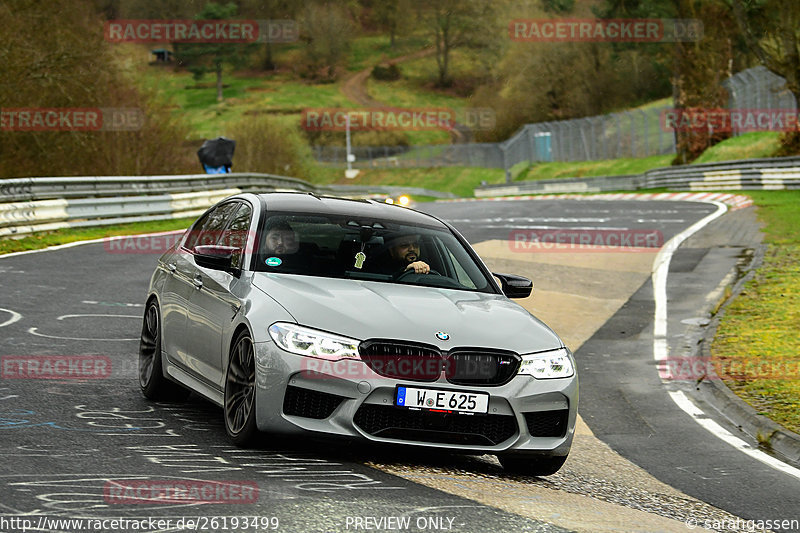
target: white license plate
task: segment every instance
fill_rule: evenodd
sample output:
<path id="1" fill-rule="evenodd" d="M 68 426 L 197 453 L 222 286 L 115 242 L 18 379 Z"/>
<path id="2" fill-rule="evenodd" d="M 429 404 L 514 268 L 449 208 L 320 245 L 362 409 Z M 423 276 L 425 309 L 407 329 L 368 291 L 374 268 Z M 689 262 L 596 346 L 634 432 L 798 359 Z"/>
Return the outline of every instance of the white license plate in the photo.
<path id="1" fill-rule="evenodd" d="M 485 393 L 465 392 L 398 386 L 396 390 L 396 406 L 434 410 L 442 410 L 475 413 L 488 413 L 489 394 Z"/>

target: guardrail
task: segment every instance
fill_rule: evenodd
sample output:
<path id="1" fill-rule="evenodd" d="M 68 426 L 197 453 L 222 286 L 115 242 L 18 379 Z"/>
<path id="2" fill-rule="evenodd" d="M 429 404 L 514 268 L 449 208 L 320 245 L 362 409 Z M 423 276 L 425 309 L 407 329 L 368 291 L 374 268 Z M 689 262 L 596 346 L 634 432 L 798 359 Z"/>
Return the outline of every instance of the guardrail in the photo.
<path id="1" fill-rule="evenodd" d="M 93 226 L 197 216 L 220 199 L 239 192 L 298 191 L 341 196 L 417 194 L 440 198 L 455 198 L 454 194 L 419 188 L 385 186 L 315 185 L 299 179 L 268 174 L 235 173 L 218 175 L 141 176 L 131 177 L 37 177 L 0 180 L 0 237 L 71 227 Z M 477 197 L 525 194 L 620 191 L 659 188 L 694 191 L 756 189 L 767 190 L 800 189 L 800 157 L 790 157 L 713 163 L 655 169 L 638 175 L 556 179 L 483 186 L 474 190 Z"/>
<path id="2" fill-rule="evenodd" d="M 242 192 L 295 191 L 350 197 L 356 196 L 413 194 L 444 198 L 455 198 L 454 194 L 419 188 L 384 186 L 314 185 L 299 179 L 267 174 L 234 173 L 218 175 L 140 176 L 132 177 L 51 177 L 19 178 L 0 180 L 0 236 L 11 236 L 71 227 L 82 227 L 199 216 L 207 208 L 225 197 Z"/>
<path id="3" fill-rule="evenodd" d="M 479 197 L 532 194 L 623 191 L 632 191 L 644 189 L 663 188 L 684 191 L 735 190 L 769 190 L 800 189 L 800 157 L 756 159 L 670 167 L 655 169 L 636 175 L 571 178 L 517 182 L 512 184 L 486 185 L 475 189 L 475 195 Z"/>

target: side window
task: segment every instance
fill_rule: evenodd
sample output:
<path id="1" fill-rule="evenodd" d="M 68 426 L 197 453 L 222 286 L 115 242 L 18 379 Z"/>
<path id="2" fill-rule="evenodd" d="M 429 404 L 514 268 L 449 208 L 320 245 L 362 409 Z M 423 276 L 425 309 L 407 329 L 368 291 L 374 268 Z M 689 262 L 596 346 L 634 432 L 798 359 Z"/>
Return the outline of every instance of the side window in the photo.
<path id="1" fill-rule="evenodd" d="M 209 216 L 212 213 L 209 212 L 200 219 L 189 229 L 188 234 L 185 241 L 183 246 L 188 250 L 192 250 L 197 243 L 198 238 L 203 227 L 207 223 Z"/>
<path id="2" fill-rule="evenodd" d="M 222 245 L 229 246 L 237 248 L 237 252 L 233 254 L 232 266 L 236 268 L 241 268 L 242 264 L 242 260 L 248 240 L 252 211 L 251 207 L 247 204 L 242 203 L 236 212 L 228 227 L 223 233 L 222 238 L 219 242 Z"/>
<path id="3" fill-rule="evenodd" d="M 193 228 L 184 246 L 190 250 L 199 245 L 216 245 L 221 239 L 223 230 L 229 221 L 236 208 L 238 208 L 241 204 L 237 202 L 229 202 L 218 207 L 207 213 L 203 220 L 199 221 Z"/>

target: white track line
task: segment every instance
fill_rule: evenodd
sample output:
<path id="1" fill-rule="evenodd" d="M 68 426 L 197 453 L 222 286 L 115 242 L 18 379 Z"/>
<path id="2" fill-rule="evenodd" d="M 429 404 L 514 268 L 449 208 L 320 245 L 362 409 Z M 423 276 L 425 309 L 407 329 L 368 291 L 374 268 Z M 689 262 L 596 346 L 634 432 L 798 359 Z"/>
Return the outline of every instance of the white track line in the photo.
<path id="1" fill-rule="evenodd" d="M 741 439 L 733 435 L 720 425 L 709 418 L 707 414 L 690 401 L 682 391 L 670 391 L 669 394 L 673 401 L 685 412 L 691 416 L 693 420 L 699 424 L 705 429 L 732 446 L 738 450 L 767 465 L 773 468 L 796 478 L 800 479 L 800 470 L 785 463 L 748 444 Z"/>
<path id="2" fill-rule="evenodd" d="M 667 338 L 667 280 L 670 262 L 674 253 L 683 241 L 726 212 L 727 208 L 722 202 L 694 199 L 694 201 L 716 204 L 717 210 L 673 237 L 661 248 L 654 261 L 652 275 L 655 305 L 654 324 L 653 356 L 660 367 L 669 354 Z M 707 414 L 689 400 L 682 391 L 670 391 L 669 395 L 678 407 L 690 416 L 695 422 L 721 440 L 753 458 L 779 471 L 800 479 L 800 470 L 785 463 L 746 443 L 709 418 Z"/>
<path id="3" fill-rule="evenodd" d="M 30 250 L 0 254 L 0 259 L 4 258 L 50 251 L 65 249 L 88 244 L 93 244 L 114 241 L 129 238 L 151 237 L 167 235 L 186 232 L 186 229 L 153 233 L 136 234 L 117 236 L 112 236 L 87 240 L 75 241 L 59 245 L 56 245 L 40 249 Z"/>
<path id="4" fill-rule="evenodd" d="M 14 323 L 18 321 L 22 318 L 22 315 L 14 311 L 8 309 L 0 308 L 0 311 L 8 313 L 11 315 L 11 318 L 1 323 L 0 322 L 0 327 L 4 327 Z"/>

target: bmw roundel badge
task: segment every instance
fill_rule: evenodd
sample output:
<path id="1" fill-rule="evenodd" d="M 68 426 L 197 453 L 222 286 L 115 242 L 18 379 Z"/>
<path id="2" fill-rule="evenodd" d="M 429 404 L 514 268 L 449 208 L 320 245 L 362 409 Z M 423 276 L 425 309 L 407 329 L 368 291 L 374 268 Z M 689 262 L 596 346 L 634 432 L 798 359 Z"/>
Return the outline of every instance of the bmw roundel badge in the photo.
<path id="1" fill-rule="evenodd" d="M 446 333 L 441 331 L 437 331 L 436 334 L 435 334 L 438 339 L 445 341 L 450 339 L 450 335 Z"/>

